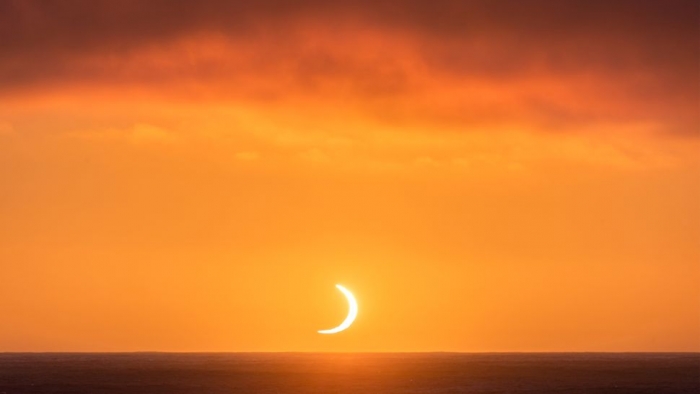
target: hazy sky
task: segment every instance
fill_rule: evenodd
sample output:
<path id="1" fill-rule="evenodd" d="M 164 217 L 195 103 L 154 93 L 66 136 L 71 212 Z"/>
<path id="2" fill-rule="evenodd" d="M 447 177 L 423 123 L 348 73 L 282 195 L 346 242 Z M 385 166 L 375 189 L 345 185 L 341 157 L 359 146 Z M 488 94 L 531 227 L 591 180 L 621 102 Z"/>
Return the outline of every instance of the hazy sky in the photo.
<path id="1" fill-rule="evenodd" d="M 700 351 L 700 7 L 696 1 L 337 1 L 15 1 L 0 3 L 0 351 Z M 315 332 L 342 322 L 347 306 L 334 284 L 343 283 L 359 300 L 359 316 L 350 330 L 330 337 Z"/>

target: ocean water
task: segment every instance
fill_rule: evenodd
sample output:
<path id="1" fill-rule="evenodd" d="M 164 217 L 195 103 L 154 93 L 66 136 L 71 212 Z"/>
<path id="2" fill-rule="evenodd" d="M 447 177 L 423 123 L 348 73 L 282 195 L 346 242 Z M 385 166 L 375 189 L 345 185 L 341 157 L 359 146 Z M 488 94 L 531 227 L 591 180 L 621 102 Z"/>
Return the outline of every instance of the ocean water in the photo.
<path id="1" fill-rule="evenodd" d="M 215 353 L 205 354 L 139 353 L 123 354 L 0 354 L 0 394 L 41 393 L 127 393 L 131 394 L 186 393 L 263 393 L 366 394 L 417 393 L 614 393 L 700 393 L 700 354 L 466 354 L 444 353 L 418 354 L 316 354 L 294 353 L 230 354 Z"/>

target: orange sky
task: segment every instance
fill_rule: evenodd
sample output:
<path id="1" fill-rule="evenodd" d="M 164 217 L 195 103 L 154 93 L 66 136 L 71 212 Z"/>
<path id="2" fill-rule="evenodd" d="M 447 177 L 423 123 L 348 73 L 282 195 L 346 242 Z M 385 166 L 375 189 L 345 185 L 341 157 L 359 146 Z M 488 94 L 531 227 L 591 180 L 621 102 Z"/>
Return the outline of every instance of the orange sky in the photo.
<path id="1" fill-rule="evenodd" d="M 82 1 L 19 1 L 0 4 L 0 351 L 700 351 L 700 9 L 695 1 L 620 1 L 600 6 L 578 1 L 372 2 L 260 2 Z M 360 306 L 357 322 L 347 331 L 330 337 L 315 333 L 343 320 L 347 306 L 335 283 L 353 290 Z"/>

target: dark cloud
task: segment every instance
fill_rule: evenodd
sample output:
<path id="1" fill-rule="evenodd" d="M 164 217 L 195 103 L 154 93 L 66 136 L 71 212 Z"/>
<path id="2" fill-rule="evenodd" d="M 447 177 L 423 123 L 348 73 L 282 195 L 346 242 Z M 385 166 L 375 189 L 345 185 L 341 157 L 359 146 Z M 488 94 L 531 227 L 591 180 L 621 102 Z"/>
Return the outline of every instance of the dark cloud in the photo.
<path id="1" fill-rule="evenodd" d="M 532 78 L 543 78 L 578 81 L 587 78 L 607 85 L 601 92 L 613 92 L 643 111 L 657 107 L 671 108 L 661 117 L 685 124 L 699 120 L 700 90 L 700 5 L 695 1 L 430 1 L 238 1 L 125 0 L 121 1 L 70 0 L 62 1 L 0 1 L 0 93 L 8 94 L 24 88 L 76 83 L 98 84 L 155 83 L 167 84 L 169 78 L 245 80 L 252 73 L 271 78 L 292 78 L 297 86 L 312 91 L 331 78 L 347 81 L 347 88 L 368 96 L 400 94 L 411 86 L 411 77 L 396 58 L 403 55 L 387 46 L 382 55 L 369 60 L 361 56 L 365 48 L 354 48 L 357 55 L 335 49 L 333 31 L 368 32 L 381 36 L 402 37 L 430 72 L 458 80 L 476 78 L 504 83 Z M 225 61 L 190 59 L 191 66 L 168 71 L 148 63 L 142 67 L 124 67 L 120 60 L 143 48 L 159 48 L 183 38 L 211 35 L 258 44 L 258 54 L 241 54 L 247 63 L 236 63 L 236 52 Z M 532 97 L 532 108 L 553 108 L 551 116 L 566 119 L 588 116 L 574 103 L 542 103 L 542 98 Z M 308 35 L 299 36 L 300 29 L 315 30 L 326 45 L 314 48 Z M 613 109 L 623 116 L 629 116 L 624 106 Z"/>
<path id="2" fill-rule="evenodd" d="M 167 39 L 200 31 L 217 31 L 225 34 L 246 35 L 261 30 L 281 30 L 293 24 L 308 22 L 333 25 L 343 21 L 397 29 L 449 39 L 483 35 L 510 36 L 546 48 L 556 42 L 589 40 L 592 45 L 640 45 L 668 51 L 690 50 L 697 56 L 700 8 L 696 1 L 631 1 L 619 0 L 614 2 L 568 1 L 406 1 L 276 1 L 264 0 L 255 2 L 214 0 L 197 1 L 159 0 L 125 0 L 117 2 L 93 0 L 14 0 L 0 3 L 0 48 L 4 54 L 48 50 L 73 51 L 122 48 Z"/>

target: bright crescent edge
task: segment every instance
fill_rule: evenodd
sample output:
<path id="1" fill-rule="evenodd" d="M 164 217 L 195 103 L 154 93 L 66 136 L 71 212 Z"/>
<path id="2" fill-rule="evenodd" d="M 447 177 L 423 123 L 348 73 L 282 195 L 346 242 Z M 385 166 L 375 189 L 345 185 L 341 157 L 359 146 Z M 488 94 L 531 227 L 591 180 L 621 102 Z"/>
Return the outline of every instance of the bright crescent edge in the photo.
<path id="1" fill-rule="evenodd" d="M 334 334 L 342 331 L 346 329 L 353 323 L 357 316 L 358 310 L 358 306 L 356 301 L 352 293 L 340 284 L 336 284 L 336 288 L 342 292 L 346 298 L 348 302 L 349 306 L 349 310 L 348 314 L 345 319 L 341 324 L 334 328 L 325 330 L 319 330 L 318 333 L 323 334 Z"/>

